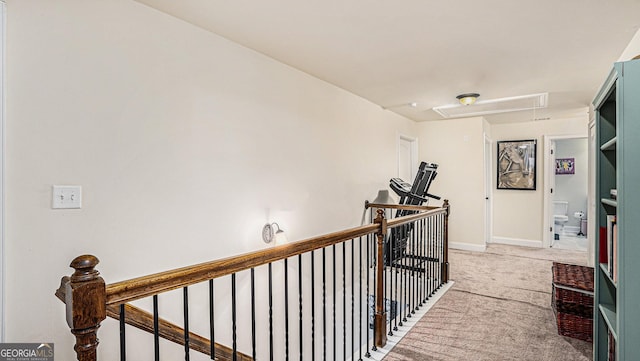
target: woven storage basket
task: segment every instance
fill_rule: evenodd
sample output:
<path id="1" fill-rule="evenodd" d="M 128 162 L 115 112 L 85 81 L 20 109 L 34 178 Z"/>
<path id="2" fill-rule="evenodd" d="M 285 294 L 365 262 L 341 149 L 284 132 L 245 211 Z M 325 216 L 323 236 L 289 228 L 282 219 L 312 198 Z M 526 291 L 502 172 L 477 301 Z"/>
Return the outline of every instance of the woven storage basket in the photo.
<path id="1" fill-rule="evenodd" d="M 593 268 L 589 267 L 565 264 L 554 262 L 552 268 L 553 274 L 552 297 L 552 306 L 556 317 L 559 334 L 591 342 L 592 341 L 593 313 L 593 284 L 594 274 Z"/>

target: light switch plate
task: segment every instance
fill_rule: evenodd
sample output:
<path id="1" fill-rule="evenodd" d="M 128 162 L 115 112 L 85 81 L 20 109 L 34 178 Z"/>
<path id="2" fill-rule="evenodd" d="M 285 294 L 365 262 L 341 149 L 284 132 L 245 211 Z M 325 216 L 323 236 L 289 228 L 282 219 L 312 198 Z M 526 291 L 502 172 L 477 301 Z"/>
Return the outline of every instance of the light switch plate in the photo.
<path id="1" fill-rule="evenodd" d="M 82 202 L 82 197 L 81 186 L 71 185 L 53 185 L 52 196 L 52 209 L 77 209 L 81 208 Z"/>

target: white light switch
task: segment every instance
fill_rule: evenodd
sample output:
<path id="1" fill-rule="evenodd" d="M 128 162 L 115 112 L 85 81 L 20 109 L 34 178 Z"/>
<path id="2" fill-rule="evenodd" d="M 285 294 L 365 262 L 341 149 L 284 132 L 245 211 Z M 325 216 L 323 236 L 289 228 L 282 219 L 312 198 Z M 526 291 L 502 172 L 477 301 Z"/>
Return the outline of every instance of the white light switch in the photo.
<path id="1" fill-rule="evenodd" d="M 82 201 L 81 186 L 54 185 L 52 193 L 52 209 L 77 209 L 81 208 Z"/>

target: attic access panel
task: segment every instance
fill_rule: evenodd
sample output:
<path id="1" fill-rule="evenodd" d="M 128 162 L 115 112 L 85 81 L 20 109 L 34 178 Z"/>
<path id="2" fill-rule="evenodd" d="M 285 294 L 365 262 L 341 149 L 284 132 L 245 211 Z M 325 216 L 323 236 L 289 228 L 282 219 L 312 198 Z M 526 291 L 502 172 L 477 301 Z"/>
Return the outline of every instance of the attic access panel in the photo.
<path id="1" fill-rule="evenodd" d="M 479 101 L 471 105 L 466 105 L 456 104 L 434 107 L 433 110 L 445 118 L 455 118 L 476 116 L 537 109 L 546 108 L 548 105 L 548 93 L 540 93 L 536 94 L 519 96 Z"/>

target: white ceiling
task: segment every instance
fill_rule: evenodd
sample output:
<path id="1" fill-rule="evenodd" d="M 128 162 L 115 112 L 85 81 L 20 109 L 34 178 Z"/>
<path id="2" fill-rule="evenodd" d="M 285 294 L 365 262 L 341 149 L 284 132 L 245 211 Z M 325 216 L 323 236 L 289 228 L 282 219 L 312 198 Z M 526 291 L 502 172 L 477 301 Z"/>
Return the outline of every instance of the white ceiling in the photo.
<path id="1" fill-rule="evenodd" d="M 477 1 L 379 0 L 136 0 L 215 33 L 349 91 L 383 107 L 417 121 L 443 119 L 430 108 L 456 102 L 455 95 L 478 91 L 481 100 L 549 92 L 549 106 L 547 110 L 538 109 L 536 116 L 558 118 L 584 114 L 598 88 L 640 26 L 640 0 L 545 0 L 533 1 L 483 0 Z M 533 118 L 532 111 L 485 116 L 491 122 L 525 121 Z M 417 101 L 416 108 L 407 105 Z"/>

